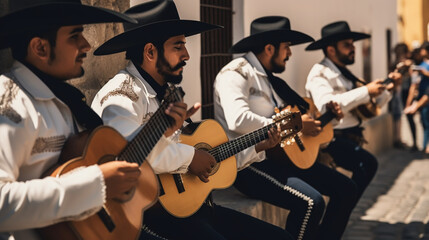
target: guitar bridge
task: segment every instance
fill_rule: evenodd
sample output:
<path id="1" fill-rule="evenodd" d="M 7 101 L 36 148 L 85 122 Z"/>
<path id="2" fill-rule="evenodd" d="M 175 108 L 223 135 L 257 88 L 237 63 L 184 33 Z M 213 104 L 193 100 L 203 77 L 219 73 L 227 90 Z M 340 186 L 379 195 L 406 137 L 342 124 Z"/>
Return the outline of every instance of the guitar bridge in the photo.
<path id="1" fill-rule="evenodd" d="M 299 148 L 302 152 L 305 150 L 305 147 L 301 139 L 298 135 L 295 135 L 294 137 L 295 141 Z"/>
<path id="2" fill-rule="evenodd" d="M 107 212 L 105 208 L 103 207 L 97 214 L 100 218 L 105 226 L 108 230 L 110 232 L 112 232 L 116 227 L 113 221 L 110 216 Z"/>
<path id="3" fill-rule="evenodd" d="M 173 174 L 173 176 L 178 192 L 181 193 L 185 191 L 184 185 L 182 179 L 181 175 L 179 174 Z"/>

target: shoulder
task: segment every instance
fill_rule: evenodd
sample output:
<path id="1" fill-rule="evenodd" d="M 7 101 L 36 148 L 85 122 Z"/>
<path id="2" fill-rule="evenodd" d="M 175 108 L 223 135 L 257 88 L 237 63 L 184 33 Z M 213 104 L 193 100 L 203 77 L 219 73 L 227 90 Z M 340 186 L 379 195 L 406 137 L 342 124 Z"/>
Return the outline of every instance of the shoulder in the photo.
<path id="1" fill-rule="evenodd" d="M 218 75 L 221 76 L 227 74 L 238 74 L 242 77 L 246 79 L 247 79 L 252 68 L 251 64 L 244 58 L 242 57 L 240 57 L 233 60 L 221 69 L 221 70 Z"/>
<path id="2" fill-rule="evenodd" d="M 121 71 L 106 83 L 99 91 L 93 101 L 98 101 L 98 104 L 102 105 L 106 101 L 111 97 L 123 97 L 135 102 L 139 99 L 138 93 L 142 90 L 136 83 L 137 79 L 133 76 L 127 72 Z"/>
<path id="3" fill-rule="evenodd" d="M 308 77 L 308 81 L 310 81 L 313 79 L 318 78 L 322 78 L 327 80 L 335 78 L 337 78 L 339 74 L 337 73 L 332 69 L 328 66 L 327 66 L 322 63 L 318 63 L 314 65 L 310 71 Z"/>
<path id="4" fill-rule="evenodd" d="M 6 75 L 0 75 L 0 118 L 4 119 L 4 120 L 13 124 L 19 124 L 29 115 L 29 111 L 35 108 L 33 103 L 31 99 L 23 89 L 11 78 Z"/>

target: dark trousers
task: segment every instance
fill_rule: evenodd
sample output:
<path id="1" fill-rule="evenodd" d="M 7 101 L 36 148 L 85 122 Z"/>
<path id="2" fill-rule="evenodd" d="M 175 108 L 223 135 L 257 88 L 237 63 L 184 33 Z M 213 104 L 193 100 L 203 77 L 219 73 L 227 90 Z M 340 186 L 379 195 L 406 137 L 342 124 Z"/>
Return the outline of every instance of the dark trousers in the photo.
<path id="1" fill-rule="evenodd" d="M 336 164 L 352 172 L 353 174 L 352 179 L 357 187 L 358 192 L 356 203 L 362 195 L 364 191 L 374 177 L 378 167 L 378 163 L 376 159 L 372 154 L 365 150 L 361 147 L 354 141 L 345 136 L 341 136 L 335 135 L 334 139 L 325 150 L 332 156 Z"/>
<path id="2" fill-rule="evenodd" d="M 351 212 L 355 205 L 357 192 L 356 187 L 353 181 L 342 174 L 316 162 L 311 168 L 304 170 L 295 167 L 283 152 L 283 158 L 276 154 L 276 159 L 272 156 L 268 159 L 259 163 L 254 163 L 249 167 L 239 172 L 234 186 L 243 193 L 251 197 L 262 200 L 283 208 L 290 210 L 287 220 L 286 229 L 296 239 L 327 239 L 331 240 L 340 239 L 346 227 Z M 325 203 L 321 194 L 329 196 L 329 200 L 323 220 L 322 219 L 325 208 Z"/>
<path id="3" fill-rule="evenodd" d="M 192 216 L 185 218 L 178 218 L 171 215 L 167 212 L 157 203 L 155 206 L 145 211 L 144 216 L 144 224 L 153 231 L 171 240 L 223 240 L 227 239 L 236 240 L 253 240 L 270 239 L 293 240 L 292 236 L 282 229 L 278 227 L 234 210 L 215 205 L 212 207 L 205 204 Z"/>

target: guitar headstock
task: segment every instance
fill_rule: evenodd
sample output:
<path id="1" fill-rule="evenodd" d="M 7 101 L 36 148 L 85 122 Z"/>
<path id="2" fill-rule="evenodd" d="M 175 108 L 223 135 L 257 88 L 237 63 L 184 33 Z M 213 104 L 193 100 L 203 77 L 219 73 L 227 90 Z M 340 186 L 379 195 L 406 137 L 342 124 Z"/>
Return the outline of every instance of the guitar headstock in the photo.
<path id="1" fill-rule="evenodd" d="M 163 113 L 170 103 L 181 102 L 183 101 L 183 97 L 185 94 L 181 87 L 177 87 L 173 84 L 168 83 L 168 87 L 166 90 L 166 96 L 165 94 L 163 101 L 162 99 L 161 105 L 157 111 L 158 112 L 159 111 Z M 170 124 L 173 125 L 174 123 L 174 119 L 171 117 L 170 116 L 166 116 Z"/>
<path id="2" fill-rule="evenodd" d="M 166 94 L 164 98 L 162 103 L 170 103 L 179 102 L 183 101 L 183 98 L 185 94 L 182 88 L 181 87 L 177 87 L 173 84 L 168 83 L 168 87 L 166 90 Z"/>
<path id="3" fill-rule="evenodd" d="M 280 127 L 281 131 L 280 134 L 282 141 L 281 140 L 281 145 L 288 144 L 288 142 L 292 141 L 294 136 L 299 133 L 302 128 L 301 112 L 297 111 L 293 111 L 293 112 L 288 109 L 286 109 L 280 112 L 279 112 L 272 116 L 272 118 L 275 124 Z"/>

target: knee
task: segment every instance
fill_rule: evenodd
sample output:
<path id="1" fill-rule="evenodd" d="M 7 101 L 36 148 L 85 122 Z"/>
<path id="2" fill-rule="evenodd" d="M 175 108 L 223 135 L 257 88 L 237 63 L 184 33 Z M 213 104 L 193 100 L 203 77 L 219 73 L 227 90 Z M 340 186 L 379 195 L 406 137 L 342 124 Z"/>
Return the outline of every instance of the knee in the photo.
<path id="1" fill-rule="evenodd" d="M 324 212 L 326 205 L 325 201 L 322 195 L 318 193 L 319 194 L 312 194 L 314 195 L 310 197 L 309 204 L 311 207 L 311 208 L 313 211 L 314 212 L 321 215 Z"/>

